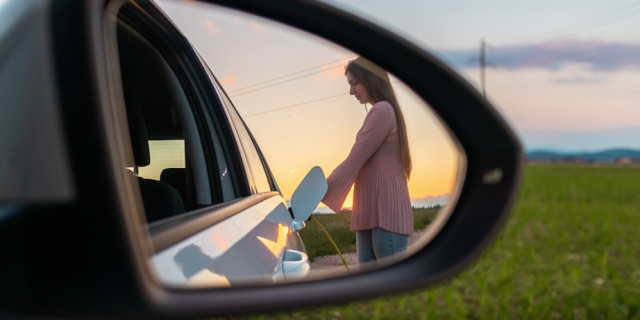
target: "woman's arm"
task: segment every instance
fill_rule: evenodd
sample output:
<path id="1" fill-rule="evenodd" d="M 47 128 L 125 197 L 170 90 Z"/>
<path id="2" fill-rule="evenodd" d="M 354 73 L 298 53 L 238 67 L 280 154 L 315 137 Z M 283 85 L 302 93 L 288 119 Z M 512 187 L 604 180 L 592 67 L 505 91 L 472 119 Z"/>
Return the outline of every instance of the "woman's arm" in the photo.
<path id="1" fill-rule="evenodd" d="M 322 202 L 335 212 L 339 213 L 350 190 L 361 168 L 372 155 L 376 152 L 393 128 L 395 117 L 391 105 L 386 102 L 382 102 L 377 104 L 372 108 L 367 116 L 348 157 L 337 167 L 327 179 L 328 185 L 328 190 Z"/>

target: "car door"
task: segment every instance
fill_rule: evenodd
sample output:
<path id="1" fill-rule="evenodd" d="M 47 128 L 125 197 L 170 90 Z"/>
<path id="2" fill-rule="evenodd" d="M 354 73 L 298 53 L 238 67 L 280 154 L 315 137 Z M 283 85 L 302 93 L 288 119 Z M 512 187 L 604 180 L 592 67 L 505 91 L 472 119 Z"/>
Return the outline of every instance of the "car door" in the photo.
<path id="1" fill-rule="evenodd" d="M 160 92 L 164 90 L 173 91 L 172 95 L 184 96 L 185 107 L 169 106 L 165 109 L 177 110 L 185 148 L 187 189 L 192 188 L 191 197 L 187 194 L 184 200 L 195 197 L 195 204 L 186 206 L 187 210 L 148 224 L 148 231 L 154 251 L 150 264 L 156 276 L 162 283 L 173 286 L 206 286 L 215 285 L 230 286 L 247 282 L 271 283 L 286 278 L 282 265 L 285 258 L 301 262 L 302 273 L 295 271 L 298 276 L 303 275 L 308 268 L 306 255 L 289 247 L 289 242 L 294 243 L 295 248 L 305 250 L 295 231 L 294 221 L 253 138 L 223 90 L 187 41 L 159 9 L 150 3 L 143 3 L 138 6 L 126 5 L 120 9 L 119 21 L 137 33 L 156 49 L 168 67 L 168 77 L 175 78 L 176 88 L 151 88 L 146 91 Z M 153 124 L 158 117 L 150 107 L 142 107 L 145 120 Z M 137 68 L 132 64 L 123 63 L 128 58 L 121 47 L 120 56 L 122 74 L 127 75 L 126 67 Z M 148 202 L 153 201 L 144 197 L 145 193 L 140 183 L 140 194 L 149 219 Z M 153 81 L 142 76 L 136 83 L 148 83 Z M 125 96 L 130 82 L 123 77 Z"/>
<path id="2" fill-rule="evenodd" d="M 231 124 L 239 146 L 242 150 L 243 161 L 247 172 L 252 182 L 251 189 L 259 193 L 277 191 L 280 198 L 282 198 L 282 194 L 272 173 L 266 160 L 252 134 L 219 82 L 199 54 L 198 57 L 203 66 L 205 67 L 218 96 L 221 98 L 222 104 Z M 306 249 L 296 227 L 290 229 L 287 238 L 288 245 L 294 250 L 301 251 L 306 253 Z"/>

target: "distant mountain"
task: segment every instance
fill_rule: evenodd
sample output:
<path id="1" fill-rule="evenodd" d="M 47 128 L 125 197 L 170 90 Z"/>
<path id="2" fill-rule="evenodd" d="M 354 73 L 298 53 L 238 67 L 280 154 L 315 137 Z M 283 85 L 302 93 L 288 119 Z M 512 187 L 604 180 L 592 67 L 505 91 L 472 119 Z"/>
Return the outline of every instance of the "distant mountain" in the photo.
<path id="1" fill-rule="evenodd" d="M 540 160 L 561 161 L 570 159 L 573 160 L 577 160 L 589 162 L 613 162 L 621 158 L 640 158 L 640 150 L 626 149 L 608 149 L 603 151 L 593 152 L 567 152 L 543 150 L 531 151 L 527 153 L 528 160 Z"/>
<path id="2" fill-rule="evenodd" d="M 450 197 L 450 194 L 446 193 L 448 194 L 444 194 L 437 196 L 428 196 L 421 198 L 413 198 L 411 199 L 411 203 L 413 207 L 431 207 L 437 205 L 445 205 L 448 201 Z"/>
<path id="3" fill-rule="evenodd" d="M 313 213 L 316 214 L 335 214 L 334 210 L 333 212 L 329 207 L 324 206 L 322 207 L 318 206 L 314 211 Z"/>
<path id="4" fill-rule="evenodd" d="M 449 193 L 437 196 L 428 196 L 421 198 L 411 198 L 411 202 L 412 206 L 417 208 L 424 207 L 432 207 L 438 205 L 445 205 L 450 197 Z M 325 206 L 318 206 L 314 211 L 315 214 L 333 214 L 336 213 L 329 208 Z M 290 199 L 286 202 L 290 207 Z M 352 208 L 343 208 L 343 210 L 349 210 Z"/>

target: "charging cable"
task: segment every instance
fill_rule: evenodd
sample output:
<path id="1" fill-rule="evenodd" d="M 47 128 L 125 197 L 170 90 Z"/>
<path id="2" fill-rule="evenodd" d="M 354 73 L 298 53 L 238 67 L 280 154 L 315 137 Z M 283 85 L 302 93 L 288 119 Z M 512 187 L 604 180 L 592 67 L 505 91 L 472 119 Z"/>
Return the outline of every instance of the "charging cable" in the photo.
<path id="1" fill-rule="evenodd" d="M 319 221 L 312 216 L 311 219 L 317 223 L 324 232 L 331 242 L 338 253 L 347 271 L 350 273 L 350 271 L 345 260 L 338 247 L 330 235 L 327 231 L 322 225 Z"/>

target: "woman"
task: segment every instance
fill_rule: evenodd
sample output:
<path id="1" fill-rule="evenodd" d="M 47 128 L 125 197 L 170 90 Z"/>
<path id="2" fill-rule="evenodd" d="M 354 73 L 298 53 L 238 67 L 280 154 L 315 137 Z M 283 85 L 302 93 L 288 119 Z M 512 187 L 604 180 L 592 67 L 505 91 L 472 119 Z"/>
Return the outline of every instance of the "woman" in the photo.
<path id="1" fill-rule="evenodd" d="M 387 72 L 364 58 L 358 57 L 346 66 L 345 71 L 351 94 L 362 104 L 372 104 L 349 155 L 332 173 L 328 178 L 328 190 L 322 202 L 334 211 L 339 213 L 352 186 L 355 182 L 354 199 L 351 222 L 351 230 L 356 231 L 358 258 L 359 264 L 376 261 L 385 257 L 392 257 L 407 248 L 409 235 L 413 232 L 413 218 L 407 183 L 411 172 L 411 160 L 405 122 Z"/>

